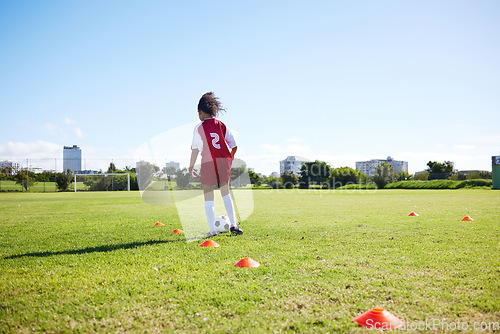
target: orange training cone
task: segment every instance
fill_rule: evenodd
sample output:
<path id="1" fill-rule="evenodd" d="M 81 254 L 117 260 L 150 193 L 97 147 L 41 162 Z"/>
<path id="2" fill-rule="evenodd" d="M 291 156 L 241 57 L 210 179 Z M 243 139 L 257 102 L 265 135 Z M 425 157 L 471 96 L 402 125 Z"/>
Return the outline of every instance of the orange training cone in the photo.
<path id="1" fill-rule="evenodd" d="M 412 212 L 407 216 L 419 216 L 417 213 L 413 212 Z"/>
<path id="2" fill-rule="evenodd" d="M 357 323 L 361 326 L 367 327 L 369 329 L 380 329 L 385 330 L 402 327 L 404 322 L 394 315 L 387 311 L 382 308 L 374 308 L 366 312 L 353 319 L 353 321 Z"/>
<path id="3" fill-rule="evenodd" d="M 259 263 L 252 259 L 248 257 L 245 257 L 233 265 L 235 267 L 259 267 L 260 265 Z"/>
<path id="4" fill-rule="evenodd" d="M 185 232 L 179 229 L 175 229 L 170 233 L 173 234 L 181 234 Z"/>
<path id="5" fill-rule="evenodd" d="M 474 219 L 469 216 L 465 216 L 461 221 L 473 221 Z"/>
<path id="6" fill-rule="evenodd" d="M 160 222 L 158 222 L 153 226 L 164 226 L 164 224 Z"/>
<path id="7" fill-rule="evenodd" d="M 203 247 L 220 247 L 220 245 L 214 241 L 212 240 L 207 240 L 198 246 Z"/>

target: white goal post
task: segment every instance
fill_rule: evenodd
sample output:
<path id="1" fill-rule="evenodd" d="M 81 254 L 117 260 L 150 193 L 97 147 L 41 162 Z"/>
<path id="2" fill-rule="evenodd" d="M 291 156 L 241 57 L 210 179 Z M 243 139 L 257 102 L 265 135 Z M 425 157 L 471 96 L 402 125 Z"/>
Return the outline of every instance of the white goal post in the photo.
<path id="1" fill-rule="evenodd" d="M 127 191 L 130 191 L 130 174 L 128 173 L 101 173 L 91 174 L 87 174 L 81 173 L 83 174 L 75 173 L 74 176 L 74 192 L 77 192 L 77 176 L 84 176 L 88 177 L 101 176 L 105 177 L 108 176 L 127 176 Z"/>

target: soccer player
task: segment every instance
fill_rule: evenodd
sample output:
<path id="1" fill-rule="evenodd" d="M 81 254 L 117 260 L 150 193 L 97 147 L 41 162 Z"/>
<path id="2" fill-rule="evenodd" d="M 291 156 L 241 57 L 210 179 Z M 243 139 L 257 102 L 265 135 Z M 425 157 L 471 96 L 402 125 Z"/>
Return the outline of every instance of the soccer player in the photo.
<path id="1" fill-rule="evenodd" d="M 189 169 L 190 175 L 199 176 L 193 170 L 198 154 L 201 150 L 201 181 L 204 193 L 205 207 L 205 211 L 211 236 L 218 235 L 215 227 L 214 186 L 219 186 L 226 211 L 231 224 L 230 231 L 234 234 L 243 234 L 243 230 L 236 225 L 234 207 L 229 188 L 230 173 L 232 161 L 237 150 L 237 146 L 234 137 L 225 124 L 215 118 L 220 112 L 225 111 L 222 107 L 220 102 L 213 92 L 208 92 L 203 95 L 199 101 L 198 106 L 198 113 L 201 123 L 196 126 L 193 133 L 192 150 Z"/>

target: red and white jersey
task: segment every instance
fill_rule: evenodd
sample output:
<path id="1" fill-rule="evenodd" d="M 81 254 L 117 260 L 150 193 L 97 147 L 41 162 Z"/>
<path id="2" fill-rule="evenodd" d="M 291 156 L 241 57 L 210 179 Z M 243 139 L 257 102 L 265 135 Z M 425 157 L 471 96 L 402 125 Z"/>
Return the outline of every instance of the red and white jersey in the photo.
<path id="1" fill-rule="evenodd" d="M 231 158 L 231 149 L 237 146 L 234 136 L 224 123 L 214 118 L 206 119 L 195 127 L 193 135 L 193 139 L 191 149 L 197 149 L 201 151 L 202 157 L 202 161 L 206 161 L 219 158 Z"/>

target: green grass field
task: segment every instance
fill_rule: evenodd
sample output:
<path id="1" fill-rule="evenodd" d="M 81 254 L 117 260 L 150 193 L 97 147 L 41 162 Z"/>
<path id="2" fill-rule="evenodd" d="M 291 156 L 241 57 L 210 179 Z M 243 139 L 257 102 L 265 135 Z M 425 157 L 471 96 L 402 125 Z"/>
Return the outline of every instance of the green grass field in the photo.
<path id="1" fill-rule="evenodd" d="M 0 332 L 247 332 L 364 332 L 351 319 L 373 307 L 383 307 L 399 317 L 414 322 L 443 318 L 450 322 L 500 322 L 500 316 L 500 209 L 500 191 L 484 190 L 425 190 L 337 191 L 255 190 L 255 212 L 242 226 L 246 234 L 234 237 L 223 235 L 213 238 L 222 246 L 215 249 L 199 248 L 200 241 L 187 243 L 182 236 L 169 234 L 175 228 L 181 228 L 175 208 L 149 205 L 142 201 L 138 192 L 74 193 L 0 193 Z M 260 268 L 233 268 L 234 263 L 247 256 L 261 263 Z M 464 215 L 473 216 L 474 222 L 461 222 Z M 420 217 L 407 217 L 411 211 L 417 212 Z M 167 226 L 152 227 L 157 220 Z"/>
<path id="2" fill-rule="evenodd" d="M 58 191 L 57 187 L 55 182 L 47 181 L 48 182 L 41 181 L 36 183 L 30 187 L 29 191 L 33 193 L 42 192 L 54 192 Z M 11 181 L 1 180 L 0 183 L 0 191 L 9 192 L 24 192 L 26 191 L 21 184 L 17 184 L 15 181 Z M 83 184 L 83 182 L 77 182 L 77 190 L 87 190 L 88 187 Z M 68 191 L 74 191 L 74 183 L 71 184 Z"/>

